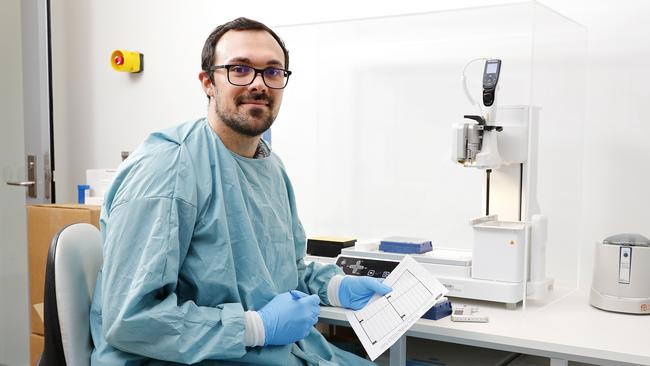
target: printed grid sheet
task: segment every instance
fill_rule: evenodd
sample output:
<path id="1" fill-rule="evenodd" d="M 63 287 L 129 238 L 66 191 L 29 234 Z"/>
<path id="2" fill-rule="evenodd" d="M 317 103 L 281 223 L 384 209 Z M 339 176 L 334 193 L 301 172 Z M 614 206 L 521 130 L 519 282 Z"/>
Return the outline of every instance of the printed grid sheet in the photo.
<path id="1" fill-rule="evenodd" d="M 406 333 L 411 326 L 441 297 L 445 295 L 448 291 L 428 270 L 410 256 L 406 255 L 399 264 L 385 279 L 384 283 L 392 288 L 392 291 L 384 296 L 375 295 L 363 309 L 347 313 L 346 317 L 368 354 L 373 361 L 389 348 Z"/>
<path id="2" fill-rule="evenodd" d="M 355 313 L 355 315 L 365 333 L 373 344 L 390 334 L 392 330 L 396 328 L 403 322 L 406 315 L 414 312 L 425 304 L 434 294 L 419 280 L 407 269 L 399 278 L 397 282 L 399 285 L 394 287 L 392 292 L 365 307 L 365 308 Z"/>

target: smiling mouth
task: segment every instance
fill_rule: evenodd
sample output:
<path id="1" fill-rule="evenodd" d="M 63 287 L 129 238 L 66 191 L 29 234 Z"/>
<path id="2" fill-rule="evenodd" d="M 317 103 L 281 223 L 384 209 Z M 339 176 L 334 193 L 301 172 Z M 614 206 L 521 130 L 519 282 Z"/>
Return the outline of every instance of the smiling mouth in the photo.
<path id="1" fill-rule="evenodd" d="M 248 102 L 243 102 L 240 104 L 245 105 L 249 105 L 264 106 L 268 106 L 268 103 L 266 102 L 250 101 Z"/>
<path id="2" fill-rule="evenodd" d="M 235 100 L 238 106 L 243 106 L 247 105 L 253 108 L 256 107 L 263 107 L 272 108 L 273 102 L 272 97 L 268 96 L 261 93 L 257 93 L 253 94 L 247 95 L 242 95 L 238 96 Z"/>

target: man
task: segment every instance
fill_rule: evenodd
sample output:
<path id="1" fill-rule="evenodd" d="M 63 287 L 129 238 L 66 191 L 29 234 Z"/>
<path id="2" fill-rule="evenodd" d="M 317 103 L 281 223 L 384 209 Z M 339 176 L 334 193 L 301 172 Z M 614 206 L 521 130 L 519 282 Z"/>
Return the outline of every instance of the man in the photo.
<path id="1" fill-rule="evenodd" d="M 367 361 L 330 345 L 315 329 L 320 304 L 360 309 L 376 293 L 385 294 L 391 289 L 374 279 L 344 276 L 335 265 L 304 264 L 305 235 L 297 214 L 293 189 L 280 160 L 260 137 L 271 125 L 277 116 L 289 75 L 287 50 L 278 36 L 263 24 L 240 17 L 216 28 L 205 42 L 199 79 L 209 100 L 208 117 L 151 135 L 122 165 L 113 184 L 106 195 L 100 223 L 102 229 L 104 264 L 99 276 L 91 309 L 91 331 L 95 346 L 92 365 L 156 365 L 176 363 L 209 365 L 242 363 L 288 365 L 315 364 L 363 364 Z"/>

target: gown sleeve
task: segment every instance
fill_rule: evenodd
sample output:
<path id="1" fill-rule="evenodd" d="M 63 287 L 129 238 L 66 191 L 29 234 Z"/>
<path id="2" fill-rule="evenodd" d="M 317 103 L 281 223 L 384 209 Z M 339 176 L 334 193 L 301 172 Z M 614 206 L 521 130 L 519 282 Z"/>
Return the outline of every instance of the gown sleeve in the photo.
<path id="1" fill-rule="evenodd" d="M 306 264 L 304 259 L 305 247 L 305 240 L 303 235 L 302 246 L 296 240 L 296 252 L 298 256 L 296 263 L 298 271 L 298 290 L 311 294 L 317 294 L 320 298 L 322 304 L 327 305 L 332 305 L 328 297 L 327 292 L 330 281 L 335 275 L 344 275 L 343 271 L 337 266 L 333 264 L 324 264 L 313 262 Z M 303 252 L 299 252 L 300 248 Z"/>
<path id="2" fill-rule="evenodd" d="M 213 307 L 198 306 L 192 300 L 180 303 L 176 293 L 181 265 L 188 251 L 197 217 L 197 208 L 190 195 L 182 193 L 191 191 L 191 173 L 171 170 L 170 166 L 182 166 L 182 156 L 157 157 L 160 164 L 130 172 L 120 186 L 103 225 L 104 245 L 104 259 L 100 292 L 102 296 L 101 309 L 102 332 L 108 344 L 119 350 L 156 359 L 191 365 L 205 359 L 225 359 L 242 357 L 247 352 L 244 342 L 245 324 L 243 306 L 239 303 L 226 303 Z"/>
<path id="3" fill-rule="evenodd" d="M 344 275 L 343 271 L 337 266 L 333 264 L 324 264 L 313 262 L 306 264 L 304 258 L 306 254 L 306 237 L 304 229 L 298 217 L 296 206 L 294 193 L 290 183 L 288 183 L 288 190 L 292 219 L 292 225 L 293 237 L 295 245 L 296 260 L 296 264 L 298 272 L 298 290 L 311 294 L 317 294 L 320 298 L 322 304 L 327 305 L 332 305 L 328 298 L 327 292 L 330 281 L 335 275 Z"/>

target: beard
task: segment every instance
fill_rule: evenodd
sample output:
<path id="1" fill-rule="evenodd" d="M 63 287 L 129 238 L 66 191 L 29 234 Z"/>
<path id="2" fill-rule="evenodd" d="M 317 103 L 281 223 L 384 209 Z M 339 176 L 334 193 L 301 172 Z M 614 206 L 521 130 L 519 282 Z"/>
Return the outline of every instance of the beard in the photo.
<path id="1" fill-rule="evenodd" d="M 215 99 L 215 111 L 217 115 L 229 128 L 238 133 L 246 136 L 253 137 L 261 135 L 271 127 L 276 117 L 273 113 L 274 99 L 266 94 L 260 93 L 254 93 L 246 95 L 240 95 L 235 98 L 235 111 L 231 112 L 224 110 L 220 105 L 218 95 Z M 253 107 L 246 111 L 239 110 L 239 107 L 246 100 L 266 101 L 269 107 Z M 264 118 L 265 113 L 269 114 Z M 261 119 L 261 123 L 256 122 Z"/>

